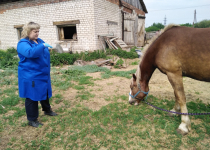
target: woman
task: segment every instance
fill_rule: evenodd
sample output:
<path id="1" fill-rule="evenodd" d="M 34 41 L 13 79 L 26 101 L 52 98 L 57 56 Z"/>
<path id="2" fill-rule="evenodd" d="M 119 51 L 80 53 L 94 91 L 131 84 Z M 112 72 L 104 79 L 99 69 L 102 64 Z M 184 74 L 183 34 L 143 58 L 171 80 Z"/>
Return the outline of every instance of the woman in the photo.
<path id="1" fill-rule="evenodd" d="M 18 55 L 20 59 L 18 69 L 18 76 L 19 94 L 21 98 L 26 98 L 25 103 L 26 112 L 28 121 L 30 126 L 37 127 L 42 124 L 37 120 L 39 114 L 38 107 L 38 101 L 40 101 L 41 105 L 45 115 L 56 116 L 57 114 L 51 110 L 51 107 L 49 103 L 49 99 L 52 95 L 51 83 L 50 74 L 50 55 L 48 47 L 52 48 L 49 44 L 45 43 L 42 39 L 38 38 L 39 34 L 40 25 L 34 22 L 30 22 L 25 24 L 23 28 L 22 35 L 22 39 L 18 42 L 17 49 Z"/>

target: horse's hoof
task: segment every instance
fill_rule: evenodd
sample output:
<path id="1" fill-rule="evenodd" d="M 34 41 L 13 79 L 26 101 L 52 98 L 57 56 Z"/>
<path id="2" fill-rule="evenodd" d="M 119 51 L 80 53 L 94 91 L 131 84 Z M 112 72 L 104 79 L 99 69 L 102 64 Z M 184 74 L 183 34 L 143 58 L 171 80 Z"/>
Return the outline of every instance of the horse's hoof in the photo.
<path id="1" fill-rule="evenodd" d="M 183 131 L 180 129 L 175 130 L 178 132 L 176 133 L 183 135 L 183 136 L 188 134 L 188 132 Z"/>

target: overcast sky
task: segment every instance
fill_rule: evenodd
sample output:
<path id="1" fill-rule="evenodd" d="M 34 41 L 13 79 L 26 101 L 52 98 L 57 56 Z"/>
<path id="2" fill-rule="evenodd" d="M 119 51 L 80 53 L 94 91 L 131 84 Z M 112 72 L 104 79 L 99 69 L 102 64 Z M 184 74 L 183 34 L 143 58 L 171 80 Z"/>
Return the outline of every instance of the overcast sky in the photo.
<path id="1" fill-rule="evenodd" d="M 157 0 L 144 0 L 144 2 L 147 8 L 148 12 L 148 14 L 146 14 L 146 24 L 145 22 L 146 27 L 151 26 L 154 22 L 156 23 L 160 23 L 164 24 L 164 19 L 166 15 L 167 20 L 166 24 L 174 23 L 177 24 L 191 23 L 192 25 L 194 18 L 194 11 L 196 8 L 197 16 L 196 14 L 197 20 L 197 22 L 201 21 L 205 19 L 209 19 L 210 21 L 210 0 Z"/>

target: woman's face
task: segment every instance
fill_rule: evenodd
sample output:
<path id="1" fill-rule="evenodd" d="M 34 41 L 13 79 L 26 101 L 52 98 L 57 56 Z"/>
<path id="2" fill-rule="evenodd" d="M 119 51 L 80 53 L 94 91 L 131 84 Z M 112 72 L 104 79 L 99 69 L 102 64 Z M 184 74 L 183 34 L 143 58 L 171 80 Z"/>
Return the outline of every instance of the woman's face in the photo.
<path id="1" fill-rule="evenodd" d="M 29 39 L 32 40 L 37 40 L 39 35 L 39 29 L 36 29 L 32 30 L 29 34 Z"/>

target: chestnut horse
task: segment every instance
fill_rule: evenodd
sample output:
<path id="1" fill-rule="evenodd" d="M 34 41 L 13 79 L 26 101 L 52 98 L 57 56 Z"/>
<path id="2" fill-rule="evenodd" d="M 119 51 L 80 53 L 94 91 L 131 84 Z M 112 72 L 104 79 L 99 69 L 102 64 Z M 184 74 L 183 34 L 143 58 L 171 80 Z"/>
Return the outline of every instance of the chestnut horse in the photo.
<path id="1" fill-rule="evenodd" d="M 184 113 L 188 113 L 186 105 L 186 99 L 184 91 L 183 82 L 183 76 L 189 77 L 198 80 L 203 81 L 210 82 L 210 28 L 196 28 L 184 27 L 173 25 L 169 25 L 156 37 L 153 40 L 146 50 L 146 51 L 137 69 L 136 75 L 134 73 L 131 82 L 130 89 L 129 103 L 132 104 L 138 105 L 140 102 L 148 94 L 149 88 L 148 84 L 153 73 L 157 67 L 162 73 L 166 74 L 174 90 L 175 99 L 176 99 L 175 105 L 172 111 Z M 181 115 L 181 123 L 178 128 L 177 132 L 183 135 L 187 134 L 191 129 L 191 125 L 190 120 L 188 115 Z"/>

